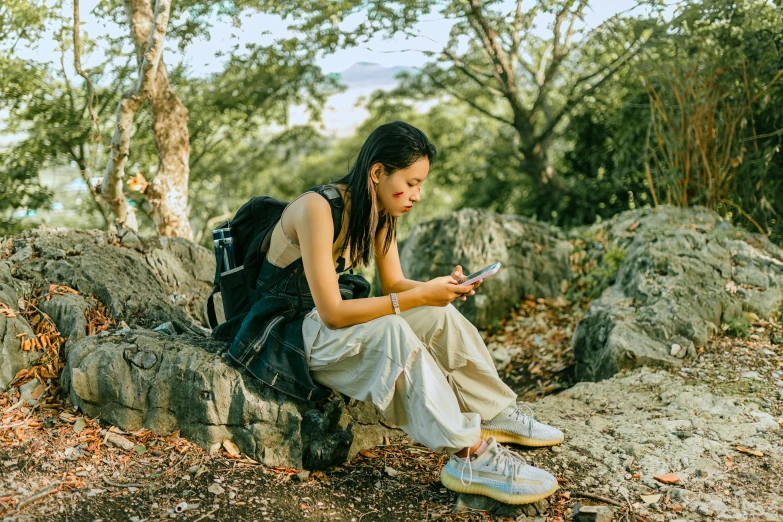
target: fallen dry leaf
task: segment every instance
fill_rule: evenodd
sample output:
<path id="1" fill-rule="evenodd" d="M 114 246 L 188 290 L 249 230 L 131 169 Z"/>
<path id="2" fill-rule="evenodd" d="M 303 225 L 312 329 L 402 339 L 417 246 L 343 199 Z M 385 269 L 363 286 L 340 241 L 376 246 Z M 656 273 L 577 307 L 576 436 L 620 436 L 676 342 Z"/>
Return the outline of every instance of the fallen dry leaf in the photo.
<path id="1" fill-rule="evenodd" d="M 674 484 L 679 482 L 680 478 L 676 474 L 672 473 L 667 473 L 669 474 L 657 475 L 652 478 L 666 484 Z"/>
<path id="2" fill-rule="evenodd" d="M 367 458 L 376 458 L 380 457 L 376 454 L 368 450 L 363 450 L 359 451 L 359 454 Z"/>
<path id="3" fill-rule="evenodd" d="M 33 400 L 37 400 L 41 395 L 46 388 L 46 384 L 40 383 L 34 389 L 31 393 L 31 397 Z"/>
<path id="4" fill-rule="evenodd" d="M 763 452 L 756 450 L 746 448 L 738 445 L 735 449 L 740 452 L 745 453 L 759 457 L 763 457 L 764 456 Z"/>
<path id="5" fill-rule="evenodd" d="M 230 456 L 240 456 L 240 451 L 236 444 L 232 441 L 228 439 L 223 441 L 223 446 Z"/>

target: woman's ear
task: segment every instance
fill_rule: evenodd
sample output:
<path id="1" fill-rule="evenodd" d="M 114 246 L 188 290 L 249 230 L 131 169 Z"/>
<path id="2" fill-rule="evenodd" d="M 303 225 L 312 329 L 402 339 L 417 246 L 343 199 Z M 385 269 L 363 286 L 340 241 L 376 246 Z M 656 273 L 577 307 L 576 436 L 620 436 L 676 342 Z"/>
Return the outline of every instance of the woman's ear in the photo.
<path id="1" fill-rule="evenodd" d="M 383 167 L 381 163 L 377 163 L 372 166 L 370 173 L 370 178 L 373 183 L 378 184 L 383 171 Z"/>

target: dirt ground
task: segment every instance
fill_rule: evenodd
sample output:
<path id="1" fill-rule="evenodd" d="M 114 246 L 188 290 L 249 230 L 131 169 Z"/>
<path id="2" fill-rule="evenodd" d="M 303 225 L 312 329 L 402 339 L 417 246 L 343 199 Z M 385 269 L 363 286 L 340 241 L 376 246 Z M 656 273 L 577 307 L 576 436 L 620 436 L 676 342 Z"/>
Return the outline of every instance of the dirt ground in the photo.
<path id="1" fill-rule="evenodd" d="M 160 437 L 146 430 L 128 434 L 102 424 L 100 419 L 88 419 L 56 399 L 56 379 L 38 391 L 37 407 L 20 406 L 19 395 L 0 394 L 0 515 L 3 521 L 146 521 L 175 519 L 194 522 L 204 520 L 257 521 L 330 520 L 358 522 L 439 520 L 444 521 L 526 520 L 540 522 L 561 522 L 569 519 L 577 502 L 614 507 L 616 520 L 651 521 L 618 497 L 609 498 L 577 485 L 585 483 L 592 469 L 577 462 L 561 463 L 558 448 L 531 449 L 517 448 L 532 463 L 554 472 L 562 487 L 552 498 L 516 511 L 485 511 L 480 499 L 459 498 L 440 484 L 439 470 L 447 457 L 434 453 L 404 437 L 359 454 L 350 462 L 319 472 L 265 467 L 235 452 L 230 444 L 205 451 L 174 434 Z M 526 401 L 557 392 L 571 385 L 572 363 L 568 339 L 579 312 L 563 302 L 528 300 L 494 332 L 486 332 L 487 343 L 517 343 L 512 360 L 501 375 Z M 776 330 L 767 324 L 750 331 L 753 338 L 719 336 L 708 344 L 696 361 L 686 362 L 685 369 L 671 373 L 695 377 L 710 386 L 736 386 L 736 392 L 768 399 L 770 412 L 778 419 L 781 415 L 779 377 L 783 347 L 776 345 Z M 751 454 L 740 454 L 735 462 L 747 462 L 745 482 L 780 491 L 782 476 Z M 756 357 L 760 342 L 777 357 Z M 757 372 L 760 378 L 747 378 L 747 372 Z"/>

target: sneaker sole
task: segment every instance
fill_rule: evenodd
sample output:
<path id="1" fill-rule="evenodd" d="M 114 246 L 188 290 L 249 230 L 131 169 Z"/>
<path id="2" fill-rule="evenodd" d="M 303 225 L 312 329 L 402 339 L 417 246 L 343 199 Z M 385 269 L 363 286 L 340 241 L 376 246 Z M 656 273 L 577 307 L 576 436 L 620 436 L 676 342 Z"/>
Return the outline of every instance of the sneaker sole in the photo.
<path id="1" fill-rule="evenodd" d="M 441 472 L 441 482 L 446 488 L 459 493 L 476 494 L 486 496 L 495 500 L 509 504 L 516 505 L 533 503 L 546 498 L 555 493 L 559 486 L 556 483 L 551 490 L 539 494 L 515 495 L 499 491 L 489 486 L 481 484 L 473 484 L 463 485 L 462 481 L 448 473 L 444 467 Z"/>
<path id="2" fill-rule="evenodd" d="M 513 443 L 526 446 L 535 447 L 540 447 L 553 446 L 562 443 L 564 439 L 564 436 L 557 439 L 548 440 L 528 438 L 505 431 L 487 430 L 481 429 L 481 435 L 482 439 L 486 440 L 490 437 L 494 437 L 497 442 L 502 443 Z"/>

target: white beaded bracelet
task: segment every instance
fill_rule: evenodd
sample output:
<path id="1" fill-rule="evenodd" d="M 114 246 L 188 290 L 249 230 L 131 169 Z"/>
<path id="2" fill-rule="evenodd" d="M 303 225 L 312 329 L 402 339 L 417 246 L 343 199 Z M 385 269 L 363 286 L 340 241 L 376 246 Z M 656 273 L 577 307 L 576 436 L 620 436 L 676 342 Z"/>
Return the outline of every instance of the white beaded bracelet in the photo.
<path id="1" fill-rule="evenodd" d="M 390 298 L 391 296 L 392 303 L 394 310 L 397 315 L 401 314 L 401 311 L 399 307 L 399 303 L 398 302 L 396 293 L 390 293 Z"/>

